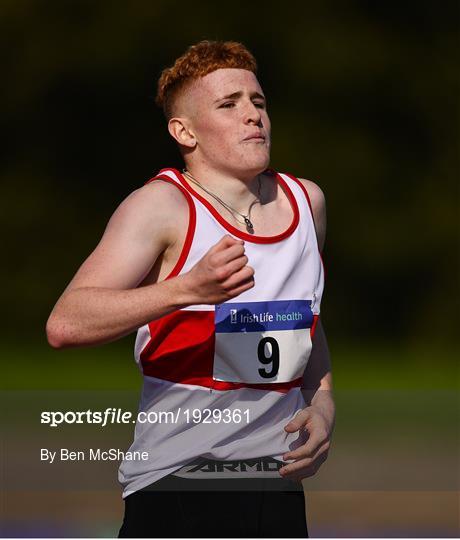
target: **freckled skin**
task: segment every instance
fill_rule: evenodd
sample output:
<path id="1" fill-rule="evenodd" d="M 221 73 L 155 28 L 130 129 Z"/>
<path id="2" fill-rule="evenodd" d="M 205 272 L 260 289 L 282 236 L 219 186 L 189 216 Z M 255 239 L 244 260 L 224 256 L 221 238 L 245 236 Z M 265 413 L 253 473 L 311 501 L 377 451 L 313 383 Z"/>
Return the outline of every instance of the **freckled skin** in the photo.
<path id="1" fill-rule="evenodd" d="M 203 165 L 225 174 L 231 174 L 241 179 L 254 177 L 267 168 L 270 158 L 270 122 L 264 101 L 253 94 L 257 93 L 263 96 L 263 92 L 255 75 L 251 71 L 240 69 L 219 69 L 193 82 L 187 90 L 177 99 L 177 112 L 187 118 L 189 128 L 196 138 L 196 147 L 185 157 L 189 164 Z M 244 141 L 246 137 L 258 131 L 265 137 L 264 141 L 260 140 Z M 236 92 L 241 92 L 241 97 L 215 102 L 220 98 Z"/>

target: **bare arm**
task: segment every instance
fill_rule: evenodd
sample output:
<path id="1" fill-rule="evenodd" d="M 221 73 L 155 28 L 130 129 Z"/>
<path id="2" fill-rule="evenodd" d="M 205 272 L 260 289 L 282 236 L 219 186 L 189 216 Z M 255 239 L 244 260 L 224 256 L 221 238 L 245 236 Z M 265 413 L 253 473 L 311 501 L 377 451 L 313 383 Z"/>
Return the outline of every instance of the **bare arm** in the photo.
<path id="1" fill-rule="evenodd" d="M 198 303 L 218 303 L 234 296 L 253 286 L 253 271 L 247 264 L 243 243 L 228 236 L 224 237 L 187 273 L 159 283 L 142 287 L 138 287 L 150 270 L 160 254 L 177 239 L 177 228 L 174 219 L 180 212 L 188 212 L 187 202 L 177 188 L 163 182 L 156 182 L 134 192 L 120 205 L 111 218 L 99 244 L 80 268 L 56 304 L 48 320 L 46 330 L 49 343 L 56 348 L 92 345 L 110 342 L 130 333 L 146 323 L 161 317 L 179 308 Z"/>
<path id="2" fill-rule="evenodd" d="M 294 417 L 285 427 L 286 431 L 291 433 L 306 428 L 309 436 L 307 442 L 295 450 L 287 453 L 283 456 L 284 460 L 293 460 L 295 461 L 281 468 L 279 473 L 284 477 L 299 480 L 314 475 L 327 457 L 335 421 L 335 406 L 332 391 L 332 378 L 330 356 L 326 336 L 320 318 L 315 330 L 310 357 L 303 377 L 302 392 L 307 406 Z M 326 232 L 326 211 L 324 195 L 319 187 L 311 181 L 302 180 L 310 196 L 318 243 L 319 251 L 323 250 Z"/>
<path id="3" fill-rule="evenodd" d="M 316 328 L 313 340 L 313 346 L 309 361 L 303 377 L 303 394 L 307 405 L 321 406 L 326 410 L 332 426 L 333 425 L 335 413 L 334 404 L 332 394 L 332 378 L 330 356 L 327 340 L 322 323 L 321 319 L 319 319 Z M 325 244 L 327 219 L 325 198 L 323 193 L 319 186 L 312 181 L 301 179 L 307 190 L 310 198 L 318 243 L 319 250 L 322 252 Z"/>
<path id="4" fill-rule="evenodd" d="M 321 320 L 318 320 L 313 341 L 313 348 L 305 371 L 303 377 L 302 391 L 307 407 L 312 406 L 321 410 L 325 416 L 331 432 L 335 421 L 335 408 L 333 396 L 332 378 L 330 356 L 326 337 Z"/>

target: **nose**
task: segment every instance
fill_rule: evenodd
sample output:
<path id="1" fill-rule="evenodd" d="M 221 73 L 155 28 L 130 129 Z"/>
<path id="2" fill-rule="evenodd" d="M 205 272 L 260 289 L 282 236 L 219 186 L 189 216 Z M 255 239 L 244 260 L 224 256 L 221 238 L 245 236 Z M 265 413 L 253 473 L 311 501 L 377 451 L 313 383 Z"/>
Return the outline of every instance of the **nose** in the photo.
<path id="1" fill-rule="evenodd" d="M 261 116 L 260 111 L 251 100 L 249 100 L 247 105 L 245 108 L 245 123 L 260 126 L 261 124 Z"/>

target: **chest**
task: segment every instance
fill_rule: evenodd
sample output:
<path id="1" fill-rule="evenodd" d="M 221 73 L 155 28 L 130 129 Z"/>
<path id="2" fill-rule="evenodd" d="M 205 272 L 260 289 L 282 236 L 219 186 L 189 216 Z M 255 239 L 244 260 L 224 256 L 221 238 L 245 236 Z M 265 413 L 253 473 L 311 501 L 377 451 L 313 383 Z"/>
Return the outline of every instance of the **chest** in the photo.
<path id="1" fill-rule="evenodd" d="M 224 208 L 213 207 L 218 216 L 211 214 L 208 208 L 204 207 L 200 202 L 195 201 L 195 228 L 192 241 L 195 248 L 199 245 L 198 252 L 203 256 L 210 247 L 219 241 L 222 236 L 229 233 L 227 226 L 234 228 L 244 234 L 248 234 L 248 230 L 242 217 L 233 214 Z M 253 207 L 250 216 L 255 236 L 270 238 L 283 234 L 293 223 L 294 214 L 288 200 L 280 200 Z M 178 262 L 186 242 L 191 216 L 186 214 L 180 214 L 174 221 L 174 236 L 176 240 L 160 255 L 142 285 L 148 285 L 165 279 L 171 272 Z M 196 257 L 192 257 L 194 263 L 198 262 Z M 247 248 L 251 245 L 248 241 Z M 263 254 L 259 251 L 259 256 Z"/>

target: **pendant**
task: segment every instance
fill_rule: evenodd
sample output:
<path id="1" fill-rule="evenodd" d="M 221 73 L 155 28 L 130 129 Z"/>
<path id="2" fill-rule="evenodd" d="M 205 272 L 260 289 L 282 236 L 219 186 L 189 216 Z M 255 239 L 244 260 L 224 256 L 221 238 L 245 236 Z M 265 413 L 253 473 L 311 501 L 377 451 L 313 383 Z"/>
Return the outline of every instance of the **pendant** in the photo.
<path id="1" fill-rule="evenodd" d="M 250 231 L 251 232 L 253 232 L 254 228 L 252 223 L 249 219 L 248 217 L 244 217 L 244 220 L 247 227 Z"/>

